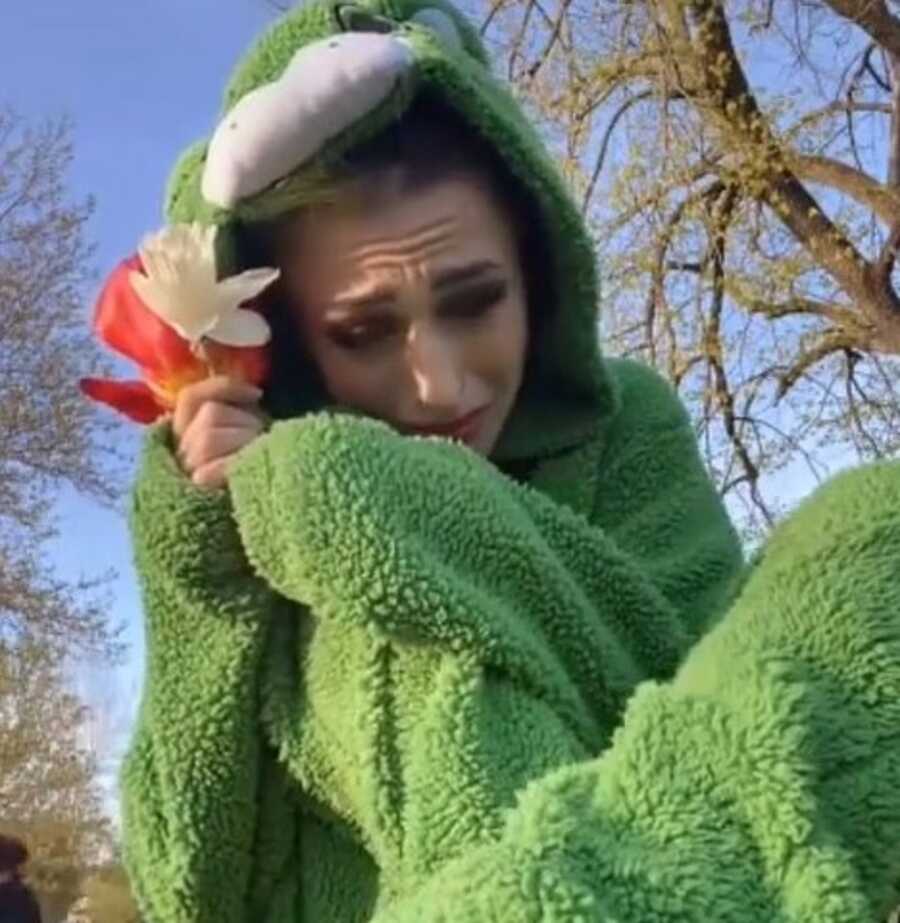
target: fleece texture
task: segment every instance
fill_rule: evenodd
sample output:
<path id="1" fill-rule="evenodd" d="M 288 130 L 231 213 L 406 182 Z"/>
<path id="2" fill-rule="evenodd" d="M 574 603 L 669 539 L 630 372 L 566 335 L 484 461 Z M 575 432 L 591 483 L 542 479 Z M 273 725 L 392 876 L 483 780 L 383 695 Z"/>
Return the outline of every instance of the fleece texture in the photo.
<path id="1" fill-rule="evenodd" d="M 144 580 L 150 662 L 142 712 L 124 775 L 128 860 L 146 917 L 153 921 L 595 921 L 599 923 L 881 921 L 895 900 L 900 856 L 900 580 L 900 465 L 887 463 L 842 476 L 816 494 L 776 533 L 750 575 L 741 576 L 734 537 L 700 464 L 687 420 L 668 388 L 641 366 L 610 362 L 624 398 L 598 458 L 595 444 L 522 486 L 463 448 L 438 440 L 410 440 L 376 423 L 328 413 L 280 423 L 245 451 L 232 473 L 230 494 L 198 492 L 176 469 L 163 427 L 148 442 L 133 515 L 139 565 Z M 571 484 L 587 482 L 578 513 Z"/>
<path id="2" fill-rule="evenodd" d="M 227 90 L 225 109 L 282 74 L 297 50 L 353 23 L 400 30 L 416 58 L 415 77 L 316 156 L 325 164 L 400 115 L 419 90 L 440 93 L 502 152 L 510 169 L 541 207 L 555 299 L 496 456 L 490 462 L 447 440 L 403 438 L 384 425 L 328 409 L 323 395 L 309 395 L 305 413 L 281 420 L 237 457 L 226 491 L 200 491 L 179 471 L 166 423 L 150 431 L 133 495 L 132 533 L 145 610 L 147 665 L 140 714 L 122 775 L 125 858 L 144 919 L 151 923 L 854 923 L 881 923 L 898 897 L 900 874 L 900 464 L 887 463 L 844 475 L 818 492 L 778 530 L 751 569 L 744 569 L 737 538 L 701 462 L 690 422 L 669 385 L 640 364 L 600 358 L 596 333 L 597 284 L 590 239 L 545 150 L 506 90 L 491 78 L 475 32 L 451 7 L 437 0 L 386 0 L 347 8 L 312 2 L 289 14 L 248 53 Z M 277 213 L 285 190 L 279 183 L 226 211 L 202 200 L 205 143 L 186 153 L 174 172 L 167 205 L 170 220 L 215 221 L 222 229 L 222 271 L 237 259 L 228 233 L 243 221 Z M 423 25 L 446 16 L 457 24 L 458 43 Z"/>
<path id="3" fill-rule="evenodd" d="M 520 790 L 558 768 L 594 759 L 608 747 L 630 694 L 643 678 L 668 678 L 730 597 L 741 564 L 736 539 L 699 459 L 689 422 L 667 385 L 641 366 L 611 361 L 624 408 L 608 424 L 605 440 L 540 465 L 528 486 L 513 480 L 467 449 L 443 440 L 401 438 L 382 424 L 327 412 L 280 423 L 243 453 L 231 472 L 229 494 L 193 489 L 172 458 L 166 426 L 149 439 L 132 518 L 147 615 L 149 665 L 143 705 L 124 778 L 129 867 L 150 921 L 364 920 L 419 890 L 446 863 L 499 838 Z"/>

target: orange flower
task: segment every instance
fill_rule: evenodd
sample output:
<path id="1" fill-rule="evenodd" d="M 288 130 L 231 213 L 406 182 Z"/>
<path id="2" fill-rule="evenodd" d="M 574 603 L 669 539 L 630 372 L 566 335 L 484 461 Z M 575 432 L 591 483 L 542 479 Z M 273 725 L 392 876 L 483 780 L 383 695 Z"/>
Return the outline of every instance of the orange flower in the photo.
<path id="1" fill-rule="evenodd" d="M 185 237 L 209 246 L 208 255 L 212 259 L 212 236 L 206 231 L 183 225 L 146 240 L 140 254 L 123 261 L 109 276 L 96 303 L 93 326 L 97 335 L 107 346 L 139 365 L 141 379 L 126 381 L 90 378 L 80 380 L 80 388 L 88 397 L 111 406 L 136 422 L 149 423 L 171 411 L 181 388 L 219 373 L 260 386 L 264 384 L 269 370 L 268 326 L 251 299 L 238 305 L 237 298 L 256 295 L 277 277 L 276 270 L 258 270 L 218 282 L 208 266 L 208 279 L 201 285 L 202 266 L 198 270 L 196 258 L 188 272 L 186 260 L 178 264 L 179 252 L 166 251 L 164 236 L 178 233 L 182 243 Z M 191 303 L 181 317 L 177 313 L 179 286 L 184 287 L 186 276 Z M 154 268 L 162 265 L 165 271 L 148 274 L 145 269 L 152 259 Z M 199 311 L 206 311 L 200 327 L 195 320 Z M 157 300 L 149 306 L 137 293 Z M 249 345 L 231 345 L 237 341 Z M 196 339 L 188 340 L 191 331 Z"/>

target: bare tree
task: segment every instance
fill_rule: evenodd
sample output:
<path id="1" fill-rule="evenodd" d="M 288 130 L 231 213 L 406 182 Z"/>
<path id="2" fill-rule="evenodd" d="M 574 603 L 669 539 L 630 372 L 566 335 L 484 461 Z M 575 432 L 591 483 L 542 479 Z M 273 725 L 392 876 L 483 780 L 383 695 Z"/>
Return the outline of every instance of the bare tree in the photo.
<path id="1" fill-rule="evenodd" d="M 111 830 L 103 809 L 94 756 L 81 739 L 90 714 L 85 705 L 67 691 L 64 677 L 55 656 L 39 643 L 25 641 L 12 646 L 0 643 L 0 830 L 22 836 L 31 851 L 30 875 L 46 909 L 64 910 L 76 898 L 82 878 L 91 866 L 106 859 L 112 850 Z"/>
<path id="2" fill-rule="evenodd" d="M 71 584 L 57 577 L 45 554 L 48 541 L 56 535 L 52 504 L 64 484 L 104 503 L 115 498 L 119 480 L 109 464 L 108 437 L 115 423 L 97 412 L 79 395 L 77 379 L 106 365 L 90 334 L 85 309 L 86 285 L 90 282 L 92 250 L 84 236 L 93 203 L 71 201 L 65 185 L 72 154 L 69 126 L 64 120 L 31 127 L 9 109 L 0 109 L 0 435 L 0 641 L 37 636 L 60 652 L 111 651 L 115 644 L 103 598 L 95 594 L 105 575 Z"/>
<path id="3" fill-rule="evenodd" d="M 0 109 L 0 819 L 3 829 L 23 835 L 34 856 L 29 868 L 49 919 L 59 919 L 77 893 L 85 862 L 99 862 L 111 849 L 111 833 L 104 813 L 94 757 L 83 742 L 89 711 L 68 690 L 63 668 L 68 659 L 84 655 L 107 660 L 118 652 L 117 638 L 100 591 L 106 575 L 69 583 L 57 575 L 46 551 L 56 532 L 54 504 L 63 486 L 108 504 L 115 499 L 120 482 L 114 457 L 107 447 L 114 422 L 95 411 L 79 394 L 78 378 L 106 364 L 90 334 L 85 306 L 92 254 L 84 234 L 93 204 L 71 200 L 66 185 L 72 154 L 69 125 L 63 120 L 31 126 L 10 109 Z"/>
<path id="4" fill-rule="evenodd" d="M 800 463 L 818 478 L 830 456 L 858 459 L 888 456 L 900 449 L 900 309 L 894 260 L 900 239 L 900 22 L 882 0 L 744 0 L 728 4 L 714 0 L 499 0 L 482 13 L 484 29 L 511 78 L 555 144 L 597 233 L 608 347 L 655 363 L 678 386 L 693 411 L 710 467 L 751 528 L 765 529 L 779 513 L 777 473 Z"/>

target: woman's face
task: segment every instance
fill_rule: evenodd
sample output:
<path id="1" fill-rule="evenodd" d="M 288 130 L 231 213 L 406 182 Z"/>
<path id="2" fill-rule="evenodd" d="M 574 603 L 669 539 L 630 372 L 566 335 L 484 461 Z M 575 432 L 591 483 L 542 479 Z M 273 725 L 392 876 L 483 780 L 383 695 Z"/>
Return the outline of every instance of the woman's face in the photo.
<path id="1" fill-rule="evenodd" d="M 503 212 L 480 182 L 463 177 L 444 180 L 415 193 L 379 192 L 376 205 L 322 207 L 308 212 L 291 224 L 281 239 L 278 252 L 283 288 L 308 348 L 322 375 L 333 400 L 385 421 L 401 432 L 439 434 L 459 439 L 481 454 L 490 455 L 513 405 L 522 380 L 527 344 L 526 295 L 515 237 Z"/>

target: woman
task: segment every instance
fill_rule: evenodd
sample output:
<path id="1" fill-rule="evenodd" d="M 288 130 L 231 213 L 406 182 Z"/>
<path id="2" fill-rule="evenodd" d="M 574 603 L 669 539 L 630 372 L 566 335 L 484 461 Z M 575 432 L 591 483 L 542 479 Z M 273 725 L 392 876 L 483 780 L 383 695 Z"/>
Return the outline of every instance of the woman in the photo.
<path id="1" fill-rule="evenodd" d="M 266 393 L 215 378 L 183 391 L 170 422 L 151 433 L 134 496 L 132 526 L 147 615 L 148 681 L 124 776 L 126 857 L 145 917 L 154 921 L 683 921 L 877 921 L 885 918 L 900 879 L 900 469 L 885 463 L 836 480 L 779 529 L 753 572 L 744 574 L 736 536 L 703 469 L 686 415 L 668 386 L 639 364 L 600 358 L 596 347 L 594 258 L 588 233 L 522 113 L 487 73 L 484 54 L 468 24 L 445 3 L 416 1 L 356 7 L 311 4 L 290 14 L 247 56 L 227 93 L 227 113 L 209 146 L 189 152 L 175 172 L 168 209 L 171 220 L 219 223 L 222 272 L 274 263 L 282 276 L 271 310 L 276 369 Z"/>
<path id="2" fill-rule="evenodd" d="M 21 869 L 28 860 L 28 851 L 24 844 L 16 838 L 0 834 L 0 923 L 40 923 L 40 912 L 39 905 L 33 893 L 21 879 Z"/>

